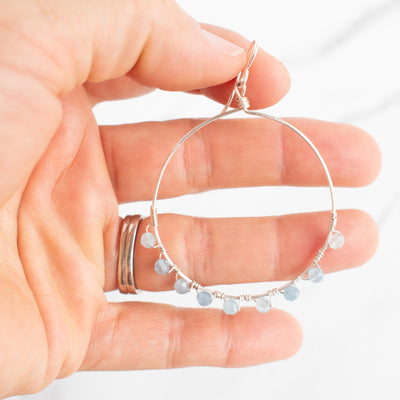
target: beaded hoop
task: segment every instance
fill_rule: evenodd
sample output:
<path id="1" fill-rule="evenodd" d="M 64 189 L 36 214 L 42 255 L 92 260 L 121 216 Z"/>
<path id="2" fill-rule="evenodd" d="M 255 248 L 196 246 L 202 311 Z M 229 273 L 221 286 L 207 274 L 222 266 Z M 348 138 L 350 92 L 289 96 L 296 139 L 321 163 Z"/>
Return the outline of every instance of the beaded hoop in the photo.
<path id="1" fill-rule="evenodd" d="M 245 95 L 249 70 L 257 53 L 258 45 L 253 41 L 249 51 L 249 58 L 246 66 L 239 74 L 236 80 L 234 88 L 228 101 L 221 113 L 205 121 L 197 126 L 180 139 L 170 153 L 162 166 L 157 182 L 150 211 L 151 225 L 147 226 L 146 231 L 141 238 L 141 244 L 147 248 L 160 248 L 160 257 L 155 263 L 155 271 L 163 276 L 169 273 L 175 273 L 177 278 L 174 287 L 177 293 L 182 294 L 188 293 L 192 289 L 197 290 L 197 301 L 202 306 L 209 306 L 215 298 L 223 300 L 223 310 L 230 315 L 236 314 L 240 309 L 241 302 L 255 302 L 256 308 L 263 313 L 269 311 L 272 305 L 272 297 L 281 293 L 289 302 L 297 299 L 300 293 L 296 283 L 302 280 L 309 280 L 314 283 L 321 282 L 323 278 L 323 272 L 319 264 L 327 248 L 338 249 L 344 245 L 344 237 L 339 231 L 335 230 L 337 219 L 332 180 L 327 167 L 322 157 L 312 142 L 298 129 L 286 121 L 274 116 L 255 111 L 249 110 L 249 102 Z M 275 121 L 286 126 L 303 139 L 313 151 L 321 163 L 327 179 L 331 200 L 331 209 L 327 236 L 322 246 L 318 251 L 310 265 L 301 274 L 296 276 L 285 284 L 256 295 L 245 294 L 239 295 L 230 295 L 218 290 L 213 290 L 203 286 L 186 275 L 181 270 L 170 258 L 160 236 L 158 228 L 157 199 L 162 178 L 168 164 L 179 148 L 195 133 L 207 125 L 217 120 L 241 111 L 247 114 L 264 118 Z M 235 96 L 238 108 L 227 111 Z M 154 230 L 154 234 L 148 231 L 151 226 Z"/>

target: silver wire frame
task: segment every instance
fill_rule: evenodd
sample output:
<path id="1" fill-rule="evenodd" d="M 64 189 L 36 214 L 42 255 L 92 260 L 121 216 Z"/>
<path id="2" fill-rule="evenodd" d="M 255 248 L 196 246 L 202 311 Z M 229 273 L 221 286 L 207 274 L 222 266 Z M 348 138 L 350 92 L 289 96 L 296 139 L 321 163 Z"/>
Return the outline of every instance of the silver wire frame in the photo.
<path id="1" fill-rule="evenodd" d="M 162 167 L 157 181 L 150 212 L 151 218 L 151 222 L 158 244 L 153 247 L 158 247 L 160 251 L 160 257 L 163 256 L 171 265 L 170 273 L 175 273 L 181 278 L 189 282 L 191 288 L 207 291 L 215 298 L 231 298 L 239 300 L 254 301 L 261 297 L 268 296 L 271 300 L 271 296 L 282 293 L 289 286 L 293 285 L 300 280 L 307 279 L 308 272 L 311 268 L 316 267 L 320 268 L 319 263 L 329 245 L 330 238 L 335 229 L 337 220 L 332 179 L 325 162 L 315 146 L 306 135 L 297 128 L 286 121 L 277 117 L 256 111 L 249 110 L 249 101 L 245 96 L 246 84 L 249 69 L 255 57 L 258 46 L 253 41 L 252 53 L 246 66 L 242 72 L 238 75 L 234 89 L 226 105 L 221 113 L 201 123 L 186 134 L 179 140 L 167 157 Z M 317 157 L 323 169 L 327 179 L 331 200 L 331 205 L 330 218 L 328 228 L 328 233 L 325 241 L 306 270 L 283 285 L 269 290 L 263 293 L 254 295 L 247 294 L 237 295 L 229 295 L 217 290 L 213 290 L 203 286 L 186 275 L 181 270 L 170 258 L 160 236 L 158 228 L 157 199 L 160 186 L 164 173 L 171 159 L 182 145 L 193 135 L 201 129 L 217 120 L 234 114 L 242 111 L 247 114 L 272 120 L 282 124 L 293 131 L 305 141 Z M 239 108 L 227 111 L 235 95 Z"/>

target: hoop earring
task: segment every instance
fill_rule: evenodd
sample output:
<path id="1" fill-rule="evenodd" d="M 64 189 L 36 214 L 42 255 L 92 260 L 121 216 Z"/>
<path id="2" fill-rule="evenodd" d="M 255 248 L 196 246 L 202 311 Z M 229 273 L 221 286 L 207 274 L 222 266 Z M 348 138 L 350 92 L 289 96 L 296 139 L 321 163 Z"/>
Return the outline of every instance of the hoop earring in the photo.
<path id="1" fill-rule="evenodd" d="M 317 149 L 307 136 L 294 126 L 286 121 L 274 116 L 255 111 L 249 110 L 250 102 L 245 96 L 248 77 L 250 68 L 257 54 L 258 46 L 256 42 L 252 42 L 246 66 L 238 75 L 233 90 L 227 103 L 221 113 L 203 122 L 187 133 L 179 140 L 168 156 L 161 169 L 156 185 L 150 210 L 151 224 L 147 226 L 146 231 L 142 236 L 141 241 L 142 245 L 147 248 L 159 248 L 160 256 L 155 265 L 155 271 L 161 274 L 175 273 L 177 278 L 174 287 L 177 293 L 182 294 L 188 293 L 193 288 L 197 293 L 197 302 L 202 306 L 208 306 L 216 299 L 221 299 L 223 303 L 223 309 L 226 314 L 233 315 L 239 311 L 242 302 L 253 302 L 260 313 L 268 312 L 272 306 L 272 297 L 281 294 L 290 302 L 298 299 L 300 292 L 296 284 L 303 280 L 308 280 L 314 283 L 321 282 L 323 278 L 323 272 L 319 263 L 327 249 L 340 249 L 344 243 L 344 236 L 335 229 L 337 221 L 337 214 L 335 206 L 333 183 L 326 164 Z M 160 236 L 158 228 L 157 199 L 160 186 L 166 168 L 173 156 L 184 143 L 193 135 L 207 125 L 219 119 L 229 116 L 242 111 L 247 114 L 275 121 L 286 126 L 303 139 L 318 158 L 326 176 L 331 200 L 331 208 L 327 235 L 325 241 L 317 252 L 312 262 L 306 267 L 304 271 L 283 285 L 269 290 L 263 293 L 254 295 L 246 294 L 232 295 L 216 290 L 212 290 L 203 286 L 186 275 L 182 271 L 170 258 Z M 234 98 L 239 106 L 235 109 L 228 110 Z M 155 233 L 150 232 L 151 227 Z"/>

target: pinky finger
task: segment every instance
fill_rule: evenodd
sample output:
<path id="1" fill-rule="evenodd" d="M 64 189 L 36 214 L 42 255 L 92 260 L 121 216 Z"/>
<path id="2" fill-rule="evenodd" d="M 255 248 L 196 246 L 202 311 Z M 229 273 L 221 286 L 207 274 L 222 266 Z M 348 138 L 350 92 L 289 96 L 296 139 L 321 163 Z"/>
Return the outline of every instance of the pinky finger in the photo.
<path id="1" fill-rule="evenodd" d="M 299 350 L 302 340 L 302 331 L 297 321 L 290 315 L 282 311 L 274 309 L 264 315 L 252 308 L 244 308 L 236 316 L 228 316 L 218 309 L 202 309 L 178 308 L 164 304 L 133 302 L 109 303 L 104 312 L 100 315 L 92 336 L 89 349 L 80 370 L 119 370 L 172 368 L 194 366 L 240 367 L 265 363 L 290 357 Z"/>

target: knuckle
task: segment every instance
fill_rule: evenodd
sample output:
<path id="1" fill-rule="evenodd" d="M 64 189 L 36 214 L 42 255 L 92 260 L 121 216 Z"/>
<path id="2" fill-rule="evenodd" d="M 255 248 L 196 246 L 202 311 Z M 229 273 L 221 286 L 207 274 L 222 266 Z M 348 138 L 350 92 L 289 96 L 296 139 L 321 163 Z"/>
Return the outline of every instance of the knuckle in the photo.
<path id="1" fill-rule="evenodd" d="M 221 324 L 224 341 L 223 339 L 222 343 L 221 352 L 222 350 L 221 359 L 221 365 L 224 367 L 230 367 L 234 365 L 234 358 L 237 346 L 237 340 L 234 333 L 234 329 L 235 319 L 233 318 L 229 318 L 225 313 L 221 312 Z"/>
<path id="2" fill-rule="evenodd" d="M 212 264 L 214 249 L 214 244 L 213 233 L 208 219 L 204 218 L 194 218 L 186 232 L 184 243 L 185 243 L 185 260 L 192 274 L 200 284 L 209 284 L 212 280 L 211 276 L 213 272 L 212 268 Z"/>
<path id="3" fill-rule="evenodd" d="M 179 365 L 179 355 L 182 351 L 182 338 L 184 325 L 182 315 L 176 307 L 173 312 L 169 321 L 168 334 L 168 344 L 165 359 L 165 368 L 167 369 L 174 368 Z"/>
<path id="4" fill-rule="evenodd" d="M 207 127 L 203 127 L 200 131 L 195 133 L 193 137 L 189 138 L 183 145 L 182 160 L 183 170 L 187 188 L 191 192 L 197 192 L 203 189 L 210 187 L 213 174 L 213 167 L 211 145 L 209 137 L 210 137 Z M 195 125 L 198 125 L 199 121 L 190 120 L 189 124 L 192 130 Z"/>

